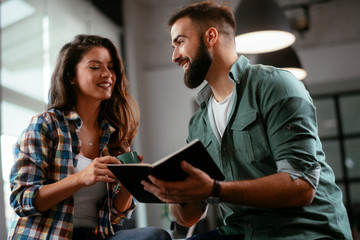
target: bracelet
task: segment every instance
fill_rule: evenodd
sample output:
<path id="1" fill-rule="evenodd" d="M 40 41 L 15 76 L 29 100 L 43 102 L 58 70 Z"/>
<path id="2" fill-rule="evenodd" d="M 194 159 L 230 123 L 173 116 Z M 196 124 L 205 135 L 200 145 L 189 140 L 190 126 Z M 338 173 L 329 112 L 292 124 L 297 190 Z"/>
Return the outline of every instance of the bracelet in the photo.
<path id="1" fill-rule="evenodd" d="M 214 180 L 214 182 L 212 192 L 210 196 L 213 197 L 219 198 L 220 194 L 220 187 L 221 189 L 220 181 L 216 180 Z"/>

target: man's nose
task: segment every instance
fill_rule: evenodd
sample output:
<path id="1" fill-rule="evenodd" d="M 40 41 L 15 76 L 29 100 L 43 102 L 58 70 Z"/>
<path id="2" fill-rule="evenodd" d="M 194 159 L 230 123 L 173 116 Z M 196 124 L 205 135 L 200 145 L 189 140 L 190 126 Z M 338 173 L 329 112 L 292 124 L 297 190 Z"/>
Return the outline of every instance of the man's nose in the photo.
<path id="1" fill-rule="evenodd" d="M 177 63 L 179 58 L 181 58 L 181 54 L 179 52 L 177 48 L 175 48 L 172 55 L 172 61 L 173 63 Z"/>

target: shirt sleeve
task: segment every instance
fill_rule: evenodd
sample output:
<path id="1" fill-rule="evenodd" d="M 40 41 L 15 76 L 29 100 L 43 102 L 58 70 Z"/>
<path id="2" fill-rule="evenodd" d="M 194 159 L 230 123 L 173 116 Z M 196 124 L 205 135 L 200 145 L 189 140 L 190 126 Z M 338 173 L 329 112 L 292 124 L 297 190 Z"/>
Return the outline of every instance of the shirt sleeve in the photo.
<path id="1" fill-rule="evenodd" d="M 112 220 L 111 218 L 112 224 L 122 224 L 125 219 L 127 219 L 131 218 L 133 212 L 137 205 L 137 204 L 133 197 L 132 202 L 130 208 L 123 212 L 119 212 L 115 207 L 113 203 L 111 209 L 111 213 L 112 218 Z M 113 193 L 112 204 L 115 199 L 116 195 L 118 191 L 122 187 L 120 183 L 118 181 L 113 187 Z"/>
<path id="2" fill-rule="evenodd" d="M 112 225 L 118 225 L 118 224 L 122 225 L 125 219 L 131 218 L 133 210 L 135 209 L 137 205 L 133 197 L 132 203 L 129 209 L 123 212 L 119 212 L 114 205 L 114 200 L 118 191 L 121 186 L 118 181 L 113 184 L 107 183 L 107 195 L 104 200 L 100 207 L 99 212 L 98 224 L 95 230 L 95 234 L 100 234 L 104 238 L 114 234 Z"/>
<path id="3" fill-rule="evenodd" d="M 312 101 L 302 82 L 297 79 L 291 74 L 283 70 L 279 70 L 269 74 L 269 78 L 265 79 L 261 85 L 261 106 L 263 119 L 267 128 L 270 147 L 277 166 L 278 172 L 288 172 L 294 180 L 299 177 L 307 181 L 316 189 L 319 179 L 321 166 L 319 162 L 323 156 L 317 130 L 317 124 L 316 111 Z"/>
<path id="4" fill-rule="evenodd" d="M 47 180 L 46 179 L 46 175 L 48 164 L 48 160 L 51 155 L 51 141 L 49 141 L 49 127 L 41 117 L 33 117 L 27 129 L 22 133 L 14 147 L 14 154 L 15 162 L 11 170 L 10 177 L 10 186 L 11 188 L 10 203 L 14 209 L 16 214 L 22 217 L 27 216 L 40 215 L 41 213 L 37 211 L 34 205 L 34 200 L 39 190 Z"/>

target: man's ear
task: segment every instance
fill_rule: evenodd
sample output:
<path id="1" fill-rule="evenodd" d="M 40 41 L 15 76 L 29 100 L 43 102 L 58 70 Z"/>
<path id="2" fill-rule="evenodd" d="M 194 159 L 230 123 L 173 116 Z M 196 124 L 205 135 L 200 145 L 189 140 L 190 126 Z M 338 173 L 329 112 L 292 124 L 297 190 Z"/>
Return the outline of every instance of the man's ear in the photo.
<path id="1" fill-rule="evenodd" d="M 211 47 L 215 45 L 215 44 L 218 40 L 218 36 L 219 37 L 217 29 L 213 27 L 210 27 L 204 34 L 203 39 L 204 37 L 204 42 L 207 47 Z"/>

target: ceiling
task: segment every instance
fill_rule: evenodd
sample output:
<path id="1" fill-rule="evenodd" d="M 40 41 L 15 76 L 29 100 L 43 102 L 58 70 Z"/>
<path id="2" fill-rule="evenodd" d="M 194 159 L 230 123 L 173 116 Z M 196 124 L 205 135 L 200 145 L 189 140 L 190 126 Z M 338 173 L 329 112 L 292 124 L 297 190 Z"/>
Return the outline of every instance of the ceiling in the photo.
<path id="1" fill-rule="evenodd" d="M 123 16 L 122 12 L 117 9 L 121 9 L 123 2 L 122 0 L 105 0 L 107 1 L 99 0 L 91 0 L 91 3 L 102 12 L 106 15 L 113 21 L 120 26 L 123 26 Z M 297 10 L 301 10 L 314 5 L 332 1 L 340 1 L 338 0 L 275 0 L 281 8 L 285 11 L 289 12 Z M 140 2 L 145 5 L 158 6 L 166 4 L 171 5 L 173 1 L 157 0 L 141 0 Z M 234 0 L 230 2 L 231 7 L 236 7 L 242 0 Z M 199 2 L 194 0 L 192 1 L 186 1 L 189 2 Z"/>
<path id="2" fill-rule="evenodd" d="M 114 22 L 120 26 L 122 27 L 123 25 L 123 16 L 121 11 L 118 10 L 121 9 L 122 5 L 122 0 L 91 0 L 92 4 L 102 12 L 106 15 Z"/>

